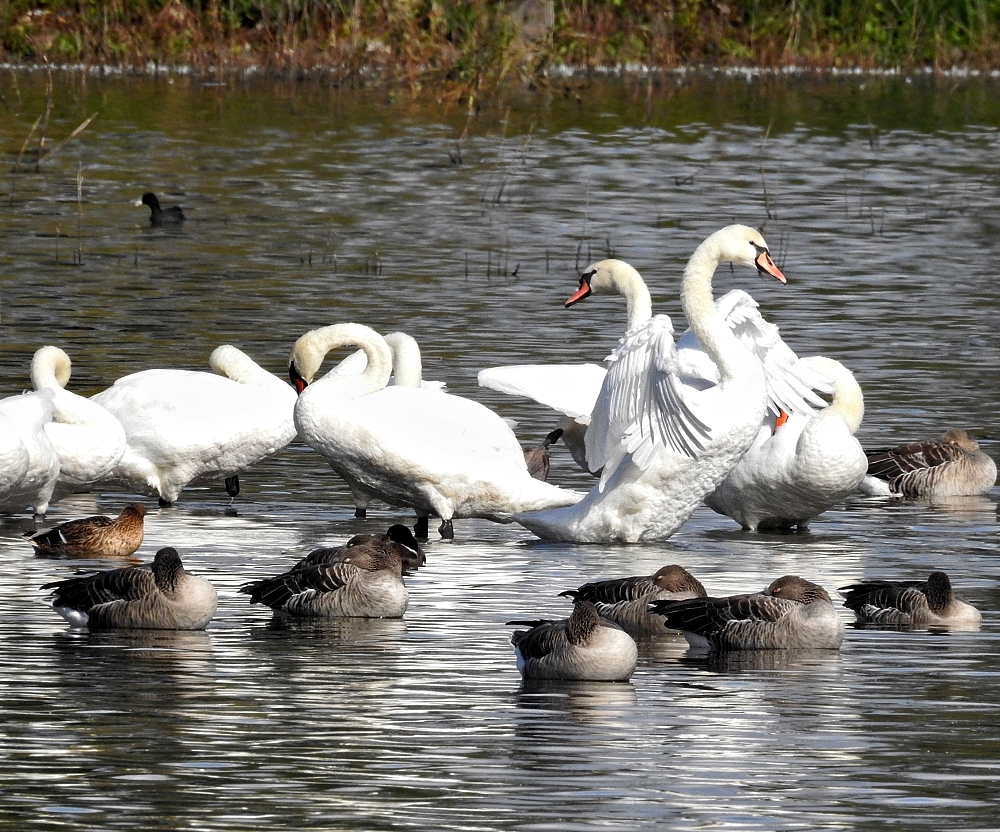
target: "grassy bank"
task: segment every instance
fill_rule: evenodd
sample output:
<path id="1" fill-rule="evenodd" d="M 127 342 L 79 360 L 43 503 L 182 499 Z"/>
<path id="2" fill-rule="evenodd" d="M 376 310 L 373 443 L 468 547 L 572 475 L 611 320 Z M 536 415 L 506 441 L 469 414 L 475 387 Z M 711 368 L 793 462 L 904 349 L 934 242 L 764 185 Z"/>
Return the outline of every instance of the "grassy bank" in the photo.
<path id="1" fill-rule="evenodd" d="M 285 73 L 308 73 L 320 68 L 345 81 L 373 77 L 417 86 L 439 82 L 473 90 L 507 80 L 540 78 L 545 67 L 557 64 L 584 67 L 630 63 L 669 67 L 687 64 L 895 67 L 1000 67 L 1000 0 L 670 0 L 666 2 L 632 2 L 625 0 L 520 0 L 513 2 L 415 0 L 9 0 L 0 9 L 0 59 L 8 62 L 107 65 L 142 68 L 152 62 L 204 71 L 239 71 L 251 67 Z"/>

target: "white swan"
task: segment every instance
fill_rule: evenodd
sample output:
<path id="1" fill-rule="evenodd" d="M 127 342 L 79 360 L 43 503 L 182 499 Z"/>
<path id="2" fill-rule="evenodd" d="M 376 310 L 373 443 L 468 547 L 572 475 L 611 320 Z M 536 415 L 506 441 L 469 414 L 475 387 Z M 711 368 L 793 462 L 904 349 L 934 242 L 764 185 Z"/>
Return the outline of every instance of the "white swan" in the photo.
<path id="1" fill-rule="evenodd" d="M 30 373 L 35 390 L 52 390 L 54 397 L 54 419 L 44 427 L 59 456 L 60 468 L 57 491 L 71 491 L 77 487 L 89 485 L 107 476 L 120 461 L 126 447 L 126 433 L 119 420 L 98 403 L 64 389 L 71 376 L 72 366 L 69 356 L 60 348 L 53 346 L 44 346 L 36 351 L 32 359 Z"/>
<path id="2" fill-rule="evenodd" d="M 819 356 L 800 359 L 818 373 L 834 381 L 832 403 L 815 415 L 792 414 L 777 428 L 773 418 L 766 419 L 753 444 L 722 483 L 704 499 L 706 504 L 718 513 L 731 517 L 747 529 L 806 527 L 809 520 L 856 491 L 867 471 L 867 457 L 854 435 L 860 426 L 865 411 L 862 391 L 852 373 L 839 362 Z"/>
<path id="3" fill-rule="evenodd" d="M 577 464 L 588 471 L 585 448 L 586 427 L 607 373 L 605 366 L 588 364 L 516 365 L 487 368 L 478 373 L 478 384 L 506 394 L 530 398 L 564 415 L 558 426 L 564 430 L 563 440 Z M 829 381 L 801 367 L 796 371 L 797 356 L 781 338 L 777 327 L 760 316 L 757 302 L 746 292 L 735 288 L 716 301 L 716 308 L 738 339 L 759 358 L 765 370 L 770 410 L 776 417 L 780 411 L 808 414 L 826 405 L 812 390 L 830 391 Z M 597 292 L 615 292 L 627 299 L 627 333 L 646 323 L 652 315 L 650 294 L 647 285 L 637 270 L 624 261 L 611 259 L 593 263 L 582 275 L 579 288 L 564 304 L 569 307 Z M 689 328 L 677 341 L 679 373 L 693 385 L 709 386 L 719 382 L 719 371 L 710 357 L 702 348 L 693 329 Z"/>
<path id="4" fill-rule="evenodd" d="M 30 460 L 29 452 L 21 438 L 17 423 L 0 413 L 0 510 L 4 509 L 6 497 L 15 490 L 28 469 Z"/>
<path id="5" fill-rule="evenodd" d="M 587 459 L 592 471 L 603 467 L 601 480 L 582 501 L 569 508 L 518 514 L 514 519 L 544 539 L 583 542 L 635 542 L 668 539 L 713 489 L 725 478 L 755 438 L 767 407 L 765 376 L 760 360 L 738 340 L 717 310 L 712 295 L 712 276 L 719 263 L 730 262 L 751 266 L 784 282 L 759 232 L 736 224 L 712 234 L 696 249 L 685 268 L 681 301 L 691 327 L 719 371 L 719 383 L 707 388 L 691 383 L 682 375 L 669 316 L 658 315 L 625 336 L 615 353 L 586 434 Z M 590 291 L 605 285 L 595 281 L 598 272 L 590 277 Z"/>
<path id="6" fill-rule="evenodd" d="M 392 373 L 387 386 L 397 386 L 435 390 L 444 390 L 446 385 L 439 381 L 424 381 L 422 374 L 422 359 L 419 347 L 415 339 L 403 332 L 392 332 L 383 336 L 392 356 Z M 359 349 L 345 358 L 330 370 L 324 378 L 332 378 L 348 375 L 357 375 L 363 372 L 367 366 L 367 358 L 364 350 Z M 375 497 L 372 493 L 356 482 L 347 479 L 355 504 L 355 517 L 361 519 L 367 517 L 367 511 Z"/>
<path id="7" fill-rule="evenodd" d="M 174 502 L 185 487 L 196 480 L 225 479 L 227 490 L 233 497 L 238 491 L 238 472 L 284 447 L 297 435 L 291 418 L 296 396 L 294 389 L 231 345 L 216 347 L 209 359 L 214 373 L 173 369 L 151 369 L 126 376 L 92 398 L 120 420 L 128 437 L 125 453 L 107 478 L 158 494 L 161 506 Z"/>
<path id="8" fill-rule="evenodd" d="M 36 516 L 45 516 L 59 475 L 59 457 L 46 431 L 46 426 L 52 421 L 54 410 L 54 392 L 47 390 L 0 398 L 0 429 L 5 437 L 0 442 L 0 473 L 3 477 L 0 487 L 0 513 L 17 514 L 31 507 Z"/>
<path id="9" fill-rule="evenodd" d="M 349 483 L 356 497 L 361 492 L 394 505 L 415 508 L 425 527 L 427 515 L 440 516 L 442 537 L 453 537 L 452 518 L 481 517 L 508 522 L 513 512 L 571 504 L 583 496 L 530 478 L 519 442 L 501 418 L 482 404 L 443 392 L 403 386 L 386 387 L 392 367 L 391 351 L 383 338 L 369 327 L 351 323 L 322 327 L 299 338 L 290 357 L 289 374 L 300 394 L 294 410 L 295 425 L 306 442 L 329 460 L 331 467 Z M 329 350 L 358 346 L 366 352 L 366 369 L 358 375 L 325 377 L 311 383 Z"/>

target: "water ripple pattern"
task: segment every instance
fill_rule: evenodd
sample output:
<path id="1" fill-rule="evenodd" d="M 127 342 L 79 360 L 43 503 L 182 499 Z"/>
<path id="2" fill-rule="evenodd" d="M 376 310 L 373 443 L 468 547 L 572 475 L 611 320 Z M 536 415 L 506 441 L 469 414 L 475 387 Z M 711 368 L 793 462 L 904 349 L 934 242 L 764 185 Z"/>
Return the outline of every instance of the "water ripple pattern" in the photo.
<path id="1" fill-rule="evenodd" d="M 427 545 L 427 565 L 407 579 L 411 603 L 403 621 L 283 622 L 236 591 L 244 582 L 281 571 L 310 550 L 413 518 L 379 504 L 357 521 L 349 491 L 313 450 L 297 442 L 241 475 L 242 493 L 231 503 L 220 482 L 187 489 L 173 508 L 149 507 L 141 559 L 168 545 L 219 588 L 219 613 L 205 633 L 93 633 L 70 631 L 46 604 L 39 585 L 108 563 L 35 559 L 20 533 L 33 528 L 29 515 L 0 519 L 0 817 L 16 829 L 637 830 L 995 829 L 1000 751 L 1000 589 L 997 584 L 997 493 L 936 506 L 853 499 L 826 512 L 805 535 L 749 534 L 702 507 L 669 543 L 624 548 L 540 543 L 518 526 L 456 520 L 456 541 Z M 73 358 L 72 390 L 93 395 L 122 375 L 155 366 L 205 369 L 213 348 L 231 342 L 281 376 L 293 341 L 309 328 L 350 320 L 414 335 L 423 350 L 424 374 L 515 419 L 522 443 L 537 444 L 554 423 L 545 408 L 476 387 L 477 370 L 502 363 L 601 361 L 624 331 L 621 299 L 600 297 L 563 309 L 588 262 L 614 255 L 635 264 L 650 284 L 655 308 L 685 327 L 677 293 L 684 260 L 705 235 L 735 220 L 762 228 L 789 285 L 719 269 L 715 290 L 747 289 L 800 355 L 827 354 L 851 367 L 865 391 L 867 411 L 859 436 L 869 447 L 935 436 L 950 426 L 970 429 L 997 458 L 1000 107 L 994 82 L 754 80 L 689 79 L 677 85 L 564 82 L 478 113 L 371 92 L 284 86 L 202 87 L 187 79 L 55 79 L 46 141 L 52 147 L 95 111 L 100 114 L 81 136 L 35 169 L 25 138 L 46 104 L 43 77 L 0 79 L 6 116 L 0 122 L 0 382 L 4 397 L 28 388 L 31 353 L 54 342 Z M 842 651 L 690 657 L 683 640 L 667 635 L 643 644 L 630 684 L 522 684 L 515 667 L 506 620 L 568 615 L 562 591 L 596 579 L 648 573 L 674 561 L 691 570 L 714 595 L 760 589 L 780 574 L 799 573 L 831 589 L 868 577 L 923 577 L 938 568 L 985 614 L 981 632 L 944 634 L 849 629 Z M 53 503 L 45 525 L 94 513 L 115 514 L 138 495 L 100 487 Z M 147 189 L 186 212 L 183 226 L 150 228 L 147 210 L 130 205 Z M 555 445 L 552 481 L 586 489 L 592 481 Z"/>

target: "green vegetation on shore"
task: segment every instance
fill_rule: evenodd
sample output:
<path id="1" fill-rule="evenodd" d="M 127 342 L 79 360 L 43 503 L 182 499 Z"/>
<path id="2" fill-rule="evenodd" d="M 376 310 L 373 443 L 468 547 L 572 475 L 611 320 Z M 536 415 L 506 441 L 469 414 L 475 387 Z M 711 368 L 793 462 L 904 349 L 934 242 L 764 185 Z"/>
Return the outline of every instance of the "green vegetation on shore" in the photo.
<path id="1" fill-rule="evenodd" d="M 343 80 L 376 77 L 415 86 L 439 82 L 473 90 L 502 80 L 539 78 L 544 67 L 561 64 L 578 67 L 636 64 L 663 67 L 691 64 L 771 66 L 946 67 L 1000 67 L 1000 0 L 629 0 L 515 0 L 511 2 L 427 0 L 44 0 L 9 0 L 0 7 L 0 60 L 14 63 L 106 65 L 141 68 L 152 62 L 166 67 L 183 65 L 197 71 L 238 72 L 251 66 L 280 73 L 305 73 L 321 69 Z"/>

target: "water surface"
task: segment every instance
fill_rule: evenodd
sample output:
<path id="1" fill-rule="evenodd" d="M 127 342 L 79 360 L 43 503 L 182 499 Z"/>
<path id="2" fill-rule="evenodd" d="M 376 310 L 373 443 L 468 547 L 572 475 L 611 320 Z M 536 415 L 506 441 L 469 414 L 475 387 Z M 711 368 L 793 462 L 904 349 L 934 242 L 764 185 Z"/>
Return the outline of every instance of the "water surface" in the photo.
<path id="1" fill-rule="evenodd" d="M 37 587 L 95 563 L 34 559 L 19 533 L 32 527 L 28 515 L 0 523 L 0 811 L 13 828 L 190 829 L 941 829 L 995 829 L 1000 663 L 996 493 L 940 506 L 855 500 L 828 511 L 804 535 L 749 535 L 703 507 L 667 544 L 626 547 L 543 544 L 519 527 L 457 520 L 455 543 L 431 542 L 427 566 L 409 579 L 411 602 L 404 621 L 282 624 L 235 592 L 244 581 L 280 570 L 312 549 L 412 518 L 384 506 L 355 521 L 349 491 L 309 447 L 296 443 L 241 476 L 243 492 L 231 506 L 221 483 L 187 490 L 174 508 L 149 507 L 142 558 L 169 544 L 220 589 L 219 615 L 205 633 L 91 634 L 67 631 Z M 625 327 L 621 300 L 603 297 L 563 310 L 583 266 L 608 254 L 631 261 L 649 281 L 656 307 L 684 328 L 677 292 L 684 260 L 707 233 L 736 220 L 763 229 L 789 285 L 720 269 L 716 290 L 748 289 L 799 355 L 825 354 L 847 363 L 864 387 L 867 411 L 859 436 L 867 446 L 933 437 L 951 426 L 971 429 L 996 458 L 996 430 L 1000 112 L 995 84 L 869 79 L 861 81 L 690 79 L 653 85 L 565 83 L 476 112 L 379 93 L 289 86 L 210 87 L 183 80 L 57 78 L 47 136 L 56 144 L 95 111 L 99 118 L 36 171 L 16 162 L 32 124 L 45 108 L 42 76 L 2 78 L 0 241 L 0 392 L 10 396 L 27 387 L 31 353 L 46 342 L 62 346 L 75 361 L 71 390 L 92 395 L 122 375 L 155 366 L 203 369 L 214 346 L 232 342 L 281 375 L 293 340 L 312 327 L 348 320 L 410 332 L 422 346 L 425 374 L 516 419 L 523 443 L 537 443 L 554 424 L 545 408 L 475 387 L 479 368 L 513 362 L 600 361 Z M 643 645 L 631 684 L 522 686 L 508 641 L 507 619 L 568 614 L 557 592 L 599 578 L 648 573 L 669 562 L 683 563 L 715 594 L 760 589 L 780 574 L 800 573 L 831 589 L 867 577 L 921 577 L 940 567 L 985 615 L 980 633 L 935 634 L 850 630 L 841 652 L 693 659 L 669 636 Z M 135 494 L 103 487 L 53 503 L 47 522 L 116 511 Z M 147 211 L 130 205 L 147 189 L 186 210 L 181 228 L 149 229 Z M 589 481 L 557 445 L 552 480 L 584 488 Z"/>

